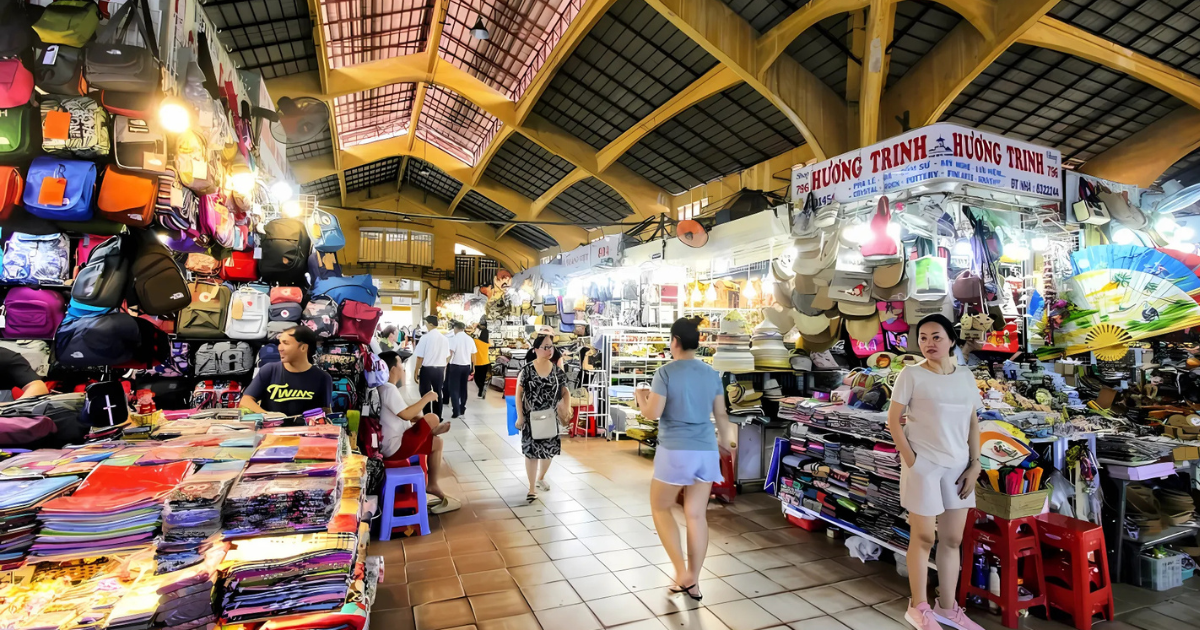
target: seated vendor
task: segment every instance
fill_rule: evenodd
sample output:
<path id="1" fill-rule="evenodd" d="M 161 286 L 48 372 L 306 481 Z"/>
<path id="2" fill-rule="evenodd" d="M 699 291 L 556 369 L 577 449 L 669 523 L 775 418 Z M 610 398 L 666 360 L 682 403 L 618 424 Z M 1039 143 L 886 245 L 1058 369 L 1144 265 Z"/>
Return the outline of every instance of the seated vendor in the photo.
<path id="1" fill-rule="evenodd" d="M 21 390 L 20 399 L 29 398 L 47 394 L 49 391 L 46 385 L 32 368 L 27 360 L 18 353 L 6 348 L 0 348 L 0 387 L 5 395 L 1 400 L 12 400 L 12 388 L 17 388 Z"/>
<path id="2" fill-rule="evenodd" d="M 323 408 L 327 413 L 331 406 L 332 380 L 328 373 L 312 364 L 312 360 L 317 348 L 318 339 L 315 332 L 305 326 L 297 326 L 280 333 L 278 346 L 281 361 L 262 366 L 242 395 L 239 407 L 258 413 L 269 412 L 279 412 L 289 416 L 298 416 L 312 409 Z"/>
<path id="3" fill-rule="evenodd" d="M 456 510 L 461 507 L 461 502 L 455 498 L 446 496 L 439 486 L 442 450 L 442 440 L 439 436 L 450 429 L 450 422 L 441 422 L 436 413 L 423 414 L 424 406 L 437 399 L 438 393 L 432 390 L 419 400 L 411 403 L 407 401 L 397 385 L 404 382 L 403 364 L 396 352 L 387 351 L 379 355 L 389 369 L 388 381 L 377 388 L 380 394 L 382 435 L 381 451 L 384 457 L 385 467 L 404 466 L 406 461 L 414 455 L 426 455 L 428 472 L 426 491 L 438 498 L 438 502 L 429 504 L 429 512 L 434 515 Z"/>

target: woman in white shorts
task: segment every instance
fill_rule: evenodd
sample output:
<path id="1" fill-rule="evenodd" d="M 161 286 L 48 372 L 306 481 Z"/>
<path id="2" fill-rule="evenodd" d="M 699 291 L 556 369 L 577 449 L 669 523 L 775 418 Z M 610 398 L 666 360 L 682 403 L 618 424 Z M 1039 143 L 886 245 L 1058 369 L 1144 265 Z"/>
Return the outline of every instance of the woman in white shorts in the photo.
<path id="1" fill-rule="evenodd" d="M 651 509 L 656 530 L 675 570 L 675 585 L 669 589 L 674 593 L 684 593 L 695 600 L 702 600 L 699 578 L 708 545 L 707 509 L 712 483 L 722 481 L 717 433 L 723 446 L 731 450 L 737 446 L 732 440 L 732 428 L 726 412 L 724 393 L 719 373 L 695 356 L 699 343 L 698 321 L 682 317 L 672 325 L 670 348 L 673 360 L 655 372 L 650 389 L 635 389 L 635 395 L 642 415 L 650 420 L 658 420 L 658 441 L 654 462 L 654 475 L 651 485 Z M 685 561 L 677 526 L 671 511 L 682 489 L 687 535 L 687 556 Z M 717 425 L 714 431 L 713 416 Z"/>
<path id="2" fill-rule="evenodd" d="M 982 630 L 981 626 L 970 620 L 955 600 L 961 561 L 961 544 L 969 509 L 975 506 L 974 487 L 980 472 L 980 433 L 976 410 L 983 405 L 973 375 L 967 367 L 957 365 L 954 349 L 957 340 L 952 323 L 943 315 L 933 314 L 918 323 L 918 343 L 925 360 L 902 371 L 895 382 L 888 413 L 888 426 L 902 460 L 900 485 L 901 505 L 909 512 L 910 540 L 906 558 L 912 599 L 904 618 L 918 630 L 940 630 L 939 622 L 961 630 Z M 937 605 L 932 608 L 927 600 L 928 559 L 936 539 L 938 547 L 936 560 L 940 587 Z"/>

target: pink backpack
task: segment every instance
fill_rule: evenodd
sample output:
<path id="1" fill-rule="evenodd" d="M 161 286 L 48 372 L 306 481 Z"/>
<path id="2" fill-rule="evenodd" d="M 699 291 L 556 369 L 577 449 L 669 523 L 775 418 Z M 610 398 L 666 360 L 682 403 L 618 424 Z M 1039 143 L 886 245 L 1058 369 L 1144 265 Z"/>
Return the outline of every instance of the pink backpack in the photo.
<path id="1" fill-rule="evenodd" d="M 340 309 L 339 337 L 344 339 L 366 344 L 371 342 L 382 313 L 381 309 L 359 302 L 347 299 L 342 302 Z"/>
<path id="2" fill-rule="evenodd" d="M 4 109 L 18 107 L 28 103 L 32 95 L 34 84 L 33 75 L 17 57 L 8 59 L 0 60 L 0 108 Z"/>
<path id="3" fill-rule="evenodd" d="M 75 275 L 77 276 L 79 271 L 87 262 L 91 252 L 98 246 L 108 240 L 112 236 L 104 236 L 85 234 L 78 242 L 76 250 L 76 258 Z"/>
<path id="4" fill-rule="evenodd" d="M 37 289 L 29 287 L 14 287 L 6 294 L 4 302 L 5 321 L 4 338 L 52 339 L 65 316 L 67 304 L 67 298 L 63 292 L 49 289 Z"/>
<path id="5" fill-rule="evenodd" d="M 234 222 L 230 213 L 219 194 L 208 194 L 200 197 L 198 224 L 201 232 L 210 235 L 214 241 L 223 247 L 231 248 L 235 245 Z"/>

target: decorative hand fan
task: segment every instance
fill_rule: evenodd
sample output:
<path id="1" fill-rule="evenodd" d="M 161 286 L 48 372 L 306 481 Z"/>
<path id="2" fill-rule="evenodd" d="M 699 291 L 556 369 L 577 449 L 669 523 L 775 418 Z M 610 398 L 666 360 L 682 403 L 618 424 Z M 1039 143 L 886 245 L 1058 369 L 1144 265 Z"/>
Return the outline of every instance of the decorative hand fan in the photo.
<path id="1" fill-rule="evenodd" d="M 1102 245 L 1087 248 L 1070 256 L 1075 275 L 1066 282 L 1066 295 L 1070 308 L 1055 336 L 1055 345 L 1066 346 L 1067 355 L 1112 348 L 1104 354 L 1115 354 L 1124 343 L 1200 325 L 1200 306 L 1192 297 L 1200 293 L 1200 279 L 1180 262 L 1161 252 L 1140 246 Z"/>

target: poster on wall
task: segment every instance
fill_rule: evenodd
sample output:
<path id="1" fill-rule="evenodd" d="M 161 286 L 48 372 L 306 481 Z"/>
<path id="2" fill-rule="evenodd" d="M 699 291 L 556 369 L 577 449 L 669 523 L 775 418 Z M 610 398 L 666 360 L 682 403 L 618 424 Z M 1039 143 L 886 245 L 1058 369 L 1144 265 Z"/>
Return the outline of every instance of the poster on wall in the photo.
<path id="1" fill-rule="evenodd" d="M 1059 151 L 948 123 L 938 123 L 911 131 L 878 143 L 808 166 L 795 166 L 792 171 L 791 194 L 796 203 L 802 202 L 810 191 L 814 193 L 818 207 L 834 201 L 842 203 L 866 200 L 884 194 L 892 195 L 905 189 L 945 182 L 958 182 L 1008 193 L 1051 200 L 1062 200 L 1061 155 Z"/>

